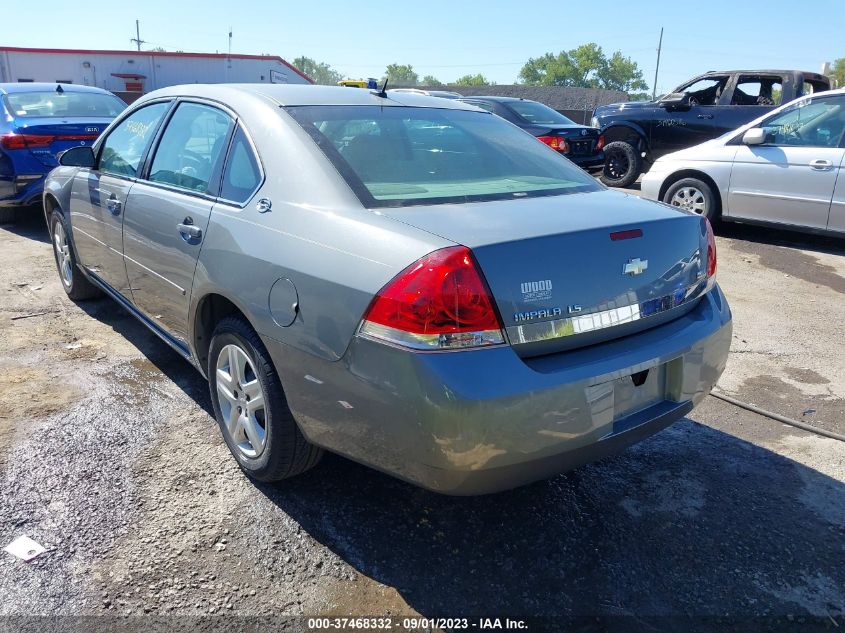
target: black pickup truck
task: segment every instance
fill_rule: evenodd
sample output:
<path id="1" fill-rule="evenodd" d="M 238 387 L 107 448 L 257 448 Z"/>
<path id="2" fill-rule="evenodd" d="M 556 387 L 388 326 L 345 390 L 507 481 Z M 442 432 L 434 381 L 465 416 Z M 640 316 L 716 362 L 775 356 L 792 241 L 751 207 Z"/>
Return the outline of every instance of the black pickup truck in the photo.
<path id="1" fill-rule="evenodd" d="M 764 114 L 768 111 L 801 96 L 830 89 L 829 79 L 821 74 L 789 70 L 755 70 L 751 71 L 711 71 L 692 79 L 654 101 L 620 103 L 597 107 L 590 125 L 600 128 L 605 139 L 605 161 L 600 180 L 609 186 L 624 187 L 630 185 L 660 156 L 715 138 Z"/>

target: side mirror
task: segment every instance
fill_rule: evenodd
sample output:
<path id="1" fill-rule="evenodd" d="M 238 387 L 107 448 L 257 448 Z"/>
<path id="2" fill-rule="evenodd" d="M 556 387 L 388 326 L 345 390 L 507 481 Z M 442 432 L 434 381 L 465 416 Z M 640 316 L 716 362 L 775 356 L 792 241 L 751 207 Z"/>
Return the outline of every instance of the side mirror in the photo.
<path id="1" fill-rule="evenodd" d="M 61 153 L 58 158 L 59 164 L 65 166 L 87 167 L 89 168 L 94 167 L 95 161 L 95 156 L 91 147 L 85 146 L 79 146 L 67 150 Z"/>
<path id="2" fill-rule="evenodd" d="M 742 137 L 742 143 L 745 145 L 759 145 L 764 143 L 766 139 L 766 133 L 764 129 L 760 128 L 751 128 L 744 133 Z"/>
<path id="3" fill-rule="evenodd" d="M 690 98 L 688 93 L 670 93 L 662 97 L 658 103 L 662 107 L 666 108 L 667 110 L 689 108 L 690 106 Z"/>

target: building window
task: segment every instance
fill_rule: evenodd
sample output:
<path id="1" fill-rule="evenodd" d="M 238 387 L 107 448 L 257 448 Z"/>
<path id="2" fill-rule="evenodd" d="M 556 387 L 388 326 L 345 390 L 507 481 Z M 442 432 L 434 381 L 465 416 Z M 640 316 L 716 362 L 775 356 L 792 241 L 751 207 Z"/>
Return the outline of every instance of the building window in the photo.
<path id="1" fill-rule="evenodd" d="M 18 78 L 17 82 L 18 81 L 20 83 L 31 83 L 35 81 L 32 79 L 22 78 Z"/>

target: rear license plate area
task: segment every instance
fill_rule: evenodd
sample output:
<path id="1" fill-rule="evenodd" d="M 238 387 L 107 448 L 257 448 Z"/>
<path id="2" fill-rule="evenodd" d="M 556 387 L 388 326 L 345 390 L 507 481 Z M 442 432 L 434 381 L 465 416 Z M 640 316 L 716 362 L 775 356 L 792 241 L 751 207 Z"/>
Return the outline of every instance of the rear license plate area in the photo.
<path id="1" fill-rule="evenodd" d="M 586 395 L 595 425 L 609 424 L 663 401 L 667 399 L 667 364 L 662 364 L 617 378 L 613 380 L 588 387 Z"/>

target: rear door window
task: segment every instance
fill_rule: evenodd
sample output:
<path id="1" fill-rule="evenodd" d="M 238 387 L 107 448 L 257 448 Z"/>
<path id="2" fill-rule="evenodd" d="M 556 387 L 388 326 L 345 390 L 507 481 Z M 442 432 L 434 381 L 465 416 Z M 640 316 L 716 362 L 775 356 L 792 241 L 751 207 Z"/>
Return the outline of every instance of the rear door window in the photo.
<path id="1" fill-rule="evenodd" d="M 239 127 L 236 131 L 223 175 L 223 182 L 220 197 L 233 202 L 246 203 L 261 183 L 261 174 L 258 161 L 244 131 Z"/>
<path id="2" fill-rule="evenodd" d="M 782 96 L 782 81 L 779 76 L 741 75 L 738 80 L 732 96 L 731 105 L 746 105 L 777 106 L 781 104 Z"/>
<path id="3" fill-rule="evenodd" d="M 233 119 L 217 108 L 197 103 L 185 102 L 180 104 L 169 121 L 156 150 L 149 173 L 148 181 L 166 184 L 192 191 L 217 195 L 226 145 L 234 124 Z"/>
<path id="4" fill-rule="evenodd" d="M 170 107 L 170 102 L 160 102 L 143 107 L 135 111 L 114 128 L 105 139 L 100 152 L 99 165 L 99 170 L 107 173 L 130 177 L 137 176 L 140 161 L 152 137 L 166 111 Z"/>

